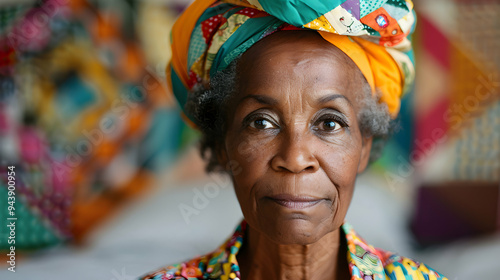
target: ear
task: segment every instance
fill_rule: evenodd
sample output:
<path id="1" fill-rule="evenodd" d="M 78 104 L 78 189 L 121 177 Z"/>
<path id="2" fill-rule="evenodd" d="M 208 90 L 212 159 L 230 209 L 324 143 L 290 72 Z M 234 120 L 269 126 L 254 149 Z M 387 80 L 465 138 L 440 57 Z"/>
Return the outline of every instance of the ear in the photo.
<path id="1" fill-rule="evenodd" d="M 368 164 L 370 156 L 372 144 L 373 137 L 365 138 L 363 136 L 362 140 L 362 144 L 360 160 L 358 167 L 357 174 L 359 174 L 363 172 L 366 168 Z"/>

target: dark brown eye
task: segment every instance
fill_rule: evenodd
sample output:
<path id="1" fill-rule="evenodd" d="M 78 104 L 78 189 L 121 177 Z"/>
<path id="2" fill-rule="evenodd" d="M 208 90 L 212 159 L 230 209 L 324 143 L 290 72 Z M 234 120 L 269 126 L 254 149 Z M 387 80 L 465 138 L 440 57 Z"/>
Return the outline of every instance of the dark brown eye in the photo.
<path id="1" fill-rule="evenodd" d="M 328 113 L 321 115 L 314 121 L 314 124 L 313 129 L 319 132 L 323 132 L 330 133 L 335 132 L 344 128 L 348 127 L 348 125 L 343 117 L 338 114 Z"/>
<path id="2" fill-rule="evenodd" d="M 250 123 L 250 126 L 257 129 L 267 129 L 274 128 L 274 125 L 269 121 L 265 119 L 261 118 L 255 120 Z"/>
<path id="3" fill-rule="evenodd" d="M 342 127 L 337 121 L 330 119 L 329 120 L 325 120 L 320 122 L 318 129 L 320 130 L 327 131 L 335 131 L 341 129 Z"/>

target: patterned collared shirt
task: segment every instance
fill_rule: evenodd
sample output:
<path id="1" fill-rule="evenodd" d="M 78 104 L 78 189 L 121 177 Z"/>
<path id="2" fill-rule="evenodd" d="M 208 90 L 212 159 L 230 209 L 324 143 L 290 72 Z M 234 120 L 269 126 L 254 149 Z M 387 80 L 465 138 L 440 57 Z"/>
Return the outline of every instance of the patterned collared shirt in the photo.
<path id="1" fill-rule="evenodd" d="M 366 280 L 370 279 L 377 280 L 391 279 L 406 280 L 447 280 L 447 278 L 424 264 L 405 257 L 400 256 L 387 251 L 376 248 L 370 245 L 355 232 L 350 224 L 344 223 L 341 228 L 345 234 L 348 250 L 347 258 L 351 276 L 351 280 Z M 139 278 L 140 280 L 157 279 L 165 280 L 170 279 L 196 280 L 201 279 L 236 280 L 240 280 L 240 270 L 236 257 L 244 239 L 244 235 L 247 227 L 247 223 L 244 219 L 229 239 L 216 250 L 206 255 L 197 257 L 189 261 L 171 265 L 162 268 Z"/>

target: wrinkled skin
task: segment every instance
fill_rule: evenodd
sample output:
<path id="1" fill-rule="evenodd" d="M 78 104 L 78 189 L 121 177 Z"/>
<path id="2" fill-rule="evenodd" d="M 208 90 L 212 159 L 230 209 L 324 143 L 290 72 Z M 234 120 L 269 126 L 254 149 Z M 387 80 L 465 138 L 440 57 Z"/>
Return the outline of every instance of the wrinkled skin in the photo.
<path id="1" fill-rule="evenodd" d="M 325 41 L 316 32 L 304 31 L 281 31 L 264 38 L 249 49 L 239 60 L 237 90 L 230 101 L 225 142 L 219 154 L 220 162 L 238 167 L 232 173 L 235 191 L 245 218 L 249 226 L 247 240 L 238 257 L 242 272 L 242 279 L 335 279 L 347 277 L 346 249 L 340 229 L 352 198 L 356 176 L 366 168 L 371 148 L 371 138 L 364 138 L 361 133 L 357 117 L 361 108 L 360 101 L 366 81 L 360 71 L 350 58 L 334 46 Z"/>

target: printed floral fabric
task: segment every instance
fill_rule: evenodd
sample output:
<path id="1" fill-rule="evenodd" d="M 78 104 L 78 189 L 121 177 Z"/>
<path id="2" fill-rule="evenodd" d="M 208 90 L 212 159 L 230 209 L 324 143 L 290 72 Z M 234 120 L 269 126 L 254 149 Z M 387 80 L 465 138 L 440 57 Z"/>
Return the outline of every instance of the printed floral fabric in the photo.
<path id="1" fill-rule="evenodd" d="M 367 280 L 371 279 L 376 280 L 390 279 L 405 280 L 447 280 L 447 278 L 423 263 L 371 246 L 355 232 L 350 224 L 344 223 L 341 228 L 346 238 L 348 249 L 347 258 L 351 275 L 351 280 Z M 189 280 L 206 279 L 235 280 L 240 279 L 240 272 L 238 263 L 236 257 L 244 239 L 244 235 L 247 227 L 247 223 L 244 219 L 237 227 L 233 235 L 223 244 L 216 250 L 206 255 L 197 257 L 189 261 L 166 266 L 153 272 L 139 278 L 139 280 L 158 279 L 168 279 Z"/>

